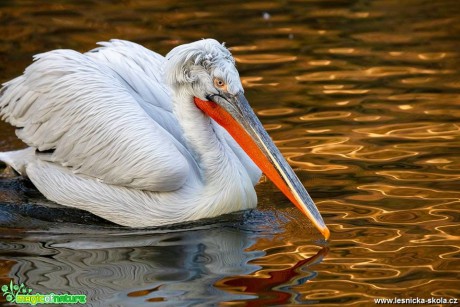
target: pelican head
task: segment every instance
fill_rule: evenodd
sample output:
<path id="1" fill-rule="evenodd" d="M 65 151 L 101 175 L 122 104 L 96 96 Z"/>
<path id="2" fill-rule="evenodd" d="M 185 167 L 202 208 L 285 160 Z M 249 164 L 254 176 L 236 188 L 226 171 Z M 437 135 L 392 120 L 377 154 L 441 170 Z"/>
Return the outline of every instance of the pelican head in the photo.
<path id="1" fill-rule="evenodd" d="M 170 51 L 166 57 L 167 82 L 179 93 L 185 91 L 194 98 L 195 105 L 229 132 L 246 153 L 265 174 L 286 196 L 295 206 L 308 217 L 319 231 L 328 239 L 330 233 L 313 201 L 296 175 L 273 142 L 247 101 L 234 60 L 228 49 L 214 39 L 205 39 L 195 42 L 179 46 Z"/>

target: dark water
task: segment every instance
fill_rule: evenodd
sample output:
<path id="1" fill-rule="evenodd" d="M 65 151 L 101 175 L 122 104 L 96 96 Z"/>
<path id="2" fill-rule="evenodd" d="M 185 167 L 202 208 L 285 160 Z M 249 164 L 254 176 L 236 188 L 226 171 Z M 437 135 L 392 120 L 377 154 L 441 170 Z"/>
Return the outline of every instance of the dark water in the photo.
<path id="1" fill-rule="evenodd" d="M 263 182 L 257 188 L 260 201 L 259 209 L 186 226 L 155 230 L 135 231 L 102 224 L 88 217 L 90 226 L 77 224 L 86 219 L 75 212 L 65 217 L 48 208 L 35 214 L 33 203 L 44 201 L 21 183 L 3 184 L 0 195 L 4 208 L 1 218 L 0 280 L 21 282 L 41 293 L 85 293 L 92 305 L 135 306 L 157 303 L 169 306 L 196 305 L 242 305 L 316 303 L 330 305 L 366 306 L 374 303 L 374 298 L 460 298 L 460 82 L 460 6 L 458 1 L 389 1 L 116 1 L 35 1 L 1 1 L 0 8 L 0 81 L 6 81 L 21 73 L 30 62 L 33 54 L 57 48 L 69 48 L 84 51 L 93 48 L 95 42 L 116 38 L 133 40 L 163 54 L 179 44 L 209 36 L 228 43 L 236 59 L 249 100 L 269 132 L 309 190 L 331 230 L 331 240 L 325 246 L 309 224 L 269 182 Z M 0 123 L 0 151 L 24 147 L 7 124 Z M 31 207 L 13 208 L 16 202 L 28 203 Z"/>

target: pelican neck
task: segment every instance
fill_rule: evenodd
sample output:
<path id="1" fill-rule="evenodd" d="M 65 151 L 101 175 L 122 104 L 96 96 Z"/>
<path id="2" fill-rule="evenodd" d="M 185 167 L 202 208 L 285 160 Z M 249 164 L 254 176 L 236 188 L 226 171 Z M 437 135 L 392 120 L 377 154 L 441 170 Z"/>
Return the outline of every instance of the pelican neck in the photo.
<path id="1" fill-rule="evenodd" d="M 185 141 L 187 147 L 198 164 L 200 169 L 202 178 L 215 179 L 216 176 L 221 177 L 218 170 L 223 172 L 236 166 L 234 161 L 238 161 L 237 157 L 228 157 L 234 154 L 221 136 L 219 136 L 214 126 L 217 125 L 212 119 L 197 107 L 194 102 L 194 96 L 184 91 L 178 90 L 174 96 L 174 112 L 182 128 Z"/>

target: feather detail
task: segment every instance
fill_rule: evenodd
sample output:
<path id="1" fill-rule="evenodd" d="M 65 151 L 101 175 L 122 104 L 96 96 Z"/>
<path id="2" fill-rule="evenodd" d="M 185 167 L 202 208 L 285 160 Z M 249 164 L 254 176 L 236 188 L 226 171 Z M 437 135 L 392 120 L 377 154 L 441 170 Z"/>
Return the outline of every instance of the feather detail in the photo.
<path id="1" fill-rule="evenodd" d="M 242 90 L 231 53 L 215 40 L 203 40 L 173 49 L 166 58 L 137 44 L 120 40 L 111 40 L 84 54 L 70 50 L 57 50 L 37 55 L 22 75 L 4 84 L 0 92 L 0 117 L 18 128 L 15 133 L 30 147 L 23 151 L 0 153 L 0 158 L 31 179 L 38 189 L 49 199 L 61 204 L 86 210 L 119 224 L 134 227 L 155 226 L 215 216 L 256 206 L 257 199 L 253 186 L 257 182 L 261 172 L 228 133 L 193 105 L 193 90 L 211 91 L 216 89 L 201 88 L 206 80 L 216 75 L 228 75 L 234 90 Z M 185 82 L 181 91 L 176 86 Z"/>

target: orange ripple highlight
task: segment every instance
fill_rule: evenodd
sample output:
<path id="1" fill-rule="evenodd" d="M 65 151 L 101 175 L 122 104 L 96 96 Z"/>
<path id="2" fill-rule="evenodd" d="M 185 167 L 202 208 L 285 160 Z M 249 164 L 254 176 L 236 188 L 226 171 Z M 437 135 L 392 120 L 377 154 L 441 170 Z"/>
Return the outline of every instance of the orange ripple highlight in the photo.
<path id="1" fill-rule="evenodd" d="M 396 149 L 385 149 L 375 150 L 365 149 L 363 146 L 360 150 L 352 152 L 345 157 L 352 159 L 363 161 L 373 161 L 375 162 L 394 161 L 409 157 L 418 155 L 420 153 L 413 151 L 402 150 Z"/>
<path id="2" fill-rule="evenodd" d="M 273 87 L 279 85 L 279 83 L 275 82 L 261 82 L 265 79 L 262 77 L 242 77 L 241 80 L 242 83 L 245 88 L 258 87 L 264 87 L 268 86 Z"/>
<path id="3" fill-rule="evenodd" d="M 291 114 L 299 110 L 292 108 L 271 108 L 269 109 L 261 110 L 257 111 L 257 114 L 263 116 L 282 116 Z"/>
<path id="4" fill-rule="evenodd" d="M 444 200 L 460 200 L 460 192 L 452 191 L 428 189 L 429 188 L 421 188 L 406 186 L 394 186 L 383 184 L 378 185 L 362 185 L 357 188 L 361 190 L 365 190 L 376 191 L 384 195 L 389 197 L 404 198 L 419 198 L 429 200 L 429 199 Z"/>
<path id="5" fill-rule="evenodd" d="M 235 56 L 235 58 L 236 62 L 240 63 L 249 64 L 276 64 L 292 62 L 296 60 L 297 60 L 297 56 L 284 55 L 274 54 L 259 54 L 255 55 L 239 55 Z"/>
<path id="6" fill-rule="evenodd" d="M 426 172 L 404 171 L 379 171 L 381 172 L 376 172 L 376 174 L 390 177 L 396 180 L 401 181 L 416 181 L 418 182 L 423 181 L 427 181 L 431 182 L 436 181 L 455 181 L 460 179 L 460 174 L 456 175 L 449 174 L 433 173 Z"/>
<path id="7" fill-rule="evenodd" d="M 331 112 L 317 112 L 312 114 L 301 116 L 300 119 L 302 121 L 312 121 L 325 120 L 336 119 L 345 118 L 349 117 L 352 113 L 350 112 L 338 111 L 335 111 Z"/>
<path id="8" fill-rule="evenodd" d="M 425 69 L 407 66 L 379 66 L 365 69 L 347 70 L 336 70 L 313 72 L 296 76 L 297 81 L 320 81 L 343 80 L 365 81 L 392 76 L 417 75 L 428 75 L 447 74 L 452 72 L 448 70 Z"/>
<path id="9" fill-rule="evenodd" d="M 455 137 L 460 137 L 460 129 L 459 125 L 451 123 L 405 123 L 401 124 L 394 124 L 375 127 L 354 129 L 354 131 L 360 133 L 365 134 L 370 137 L 395 137 L 409 139 L 452 139 Z"/>
<path id="10" fill-rule="evenodd" d="M 304 158 L 305 154 L 303 153 L 288 153 L 288 152 L 283 154 L 290 165 L 292 165 L 303 170 L 321 172 L 337 170 L 343 170 L 348 169 L 348 166 L 344 165 L 332 164 L 317 164 L 310 162 L 305 161 L 301 161 L 295 160 L 301 158 L 302 160 L 306 160 L 306 158 Z"/>

